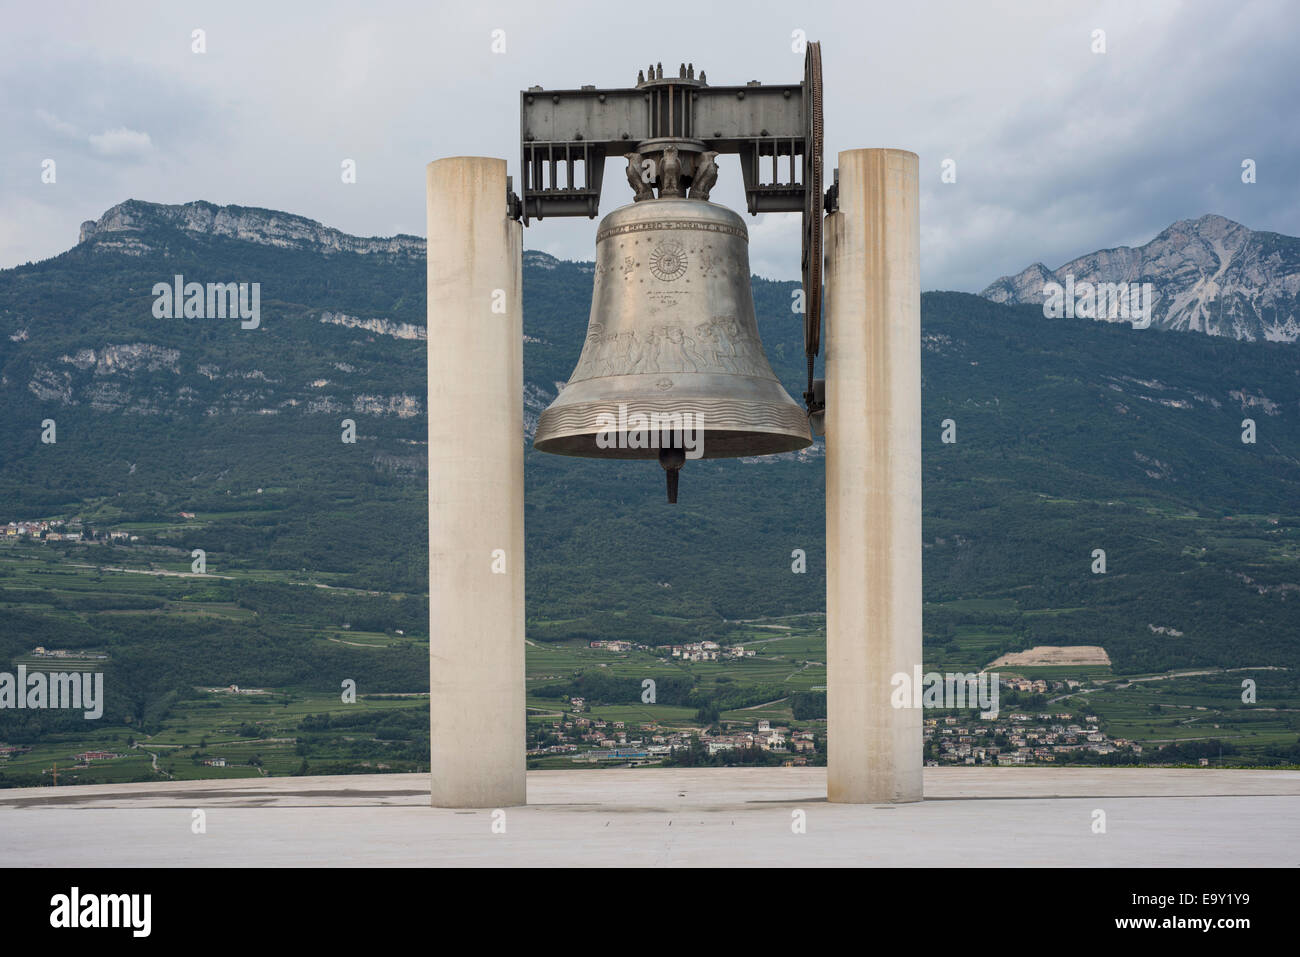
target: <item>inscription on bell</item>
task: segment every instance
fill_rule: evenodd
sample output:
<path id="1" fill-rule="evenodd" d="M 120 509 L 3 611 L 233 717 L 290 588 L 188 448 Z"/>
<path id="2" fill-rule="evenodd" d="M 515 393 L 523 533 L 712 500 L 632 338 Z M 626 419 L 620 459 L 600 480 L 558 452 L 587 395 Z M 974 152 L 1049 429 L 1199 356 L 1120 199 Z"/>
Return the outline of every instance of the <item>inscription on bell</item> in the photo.
<path id="1" fill-rule="evenodd" d="M 650 302 L 662 307 L 669 308 L 678 306 L 682 290 L 655 290 L 645 294 L 645 298 Z"/>

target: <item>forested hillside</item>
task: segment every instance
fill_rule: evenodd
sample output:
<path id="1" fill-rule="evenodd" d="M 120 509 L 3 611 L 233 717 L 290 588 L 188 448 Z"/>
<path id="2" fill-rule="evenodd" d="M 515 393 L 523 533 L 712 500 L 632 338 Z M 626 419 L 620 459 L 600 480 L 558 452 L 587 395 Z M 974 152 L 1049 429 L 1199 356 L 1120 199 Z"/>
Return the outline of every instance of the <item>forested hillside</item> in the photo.
<path id="1" fill-rule="evenodd" d="M 50 519 L 137 534 L 134 544 L 31 543 L 1 551 L 0 592 L 0 661 L 42 645 L 109 649 L 115 679 L 132 690 L 113 704 L 143 720 L 194 684 L 237 682 L 337 689 L 337 674 L 362 669 L 375 689 L 414 692 L 428 687 L 421 638 L 426 636 L 425 342 L 410 331 L 424 324 L 424 262 L 408 251 L 362 253 L 207 236 L 143 218 L 126 253 L 97 235 L 56 259 L 0 272 L 0 521 Z M 925 596 L 928 655 L 978 633 L 989 655 L 1039 644 L 1103 644 L 1119 672 L 1199 665 L 1300 665 L 1300 371 L 1291 348 L 1044 317 L 1039 309 L 946 292 L 923 296 Z M 688 463 L 677 507 L 664 504 L 662 471 L 653 463 L 608 463 L 526 454 L 528 635 L 537 642 L 601 636 L 656 643 L 728 634 L 735 620 L 824 609 L 823 463 L 820 446 L 784 458 Z M 571 372 L 586 330 L 592 267 L 528 252 L 525 265 L 526 426 Z M 192 281 L 261 282 L 261 327 L 246 331 L 237 320 L 155 319 L 152 286 L 179 274 Z M 792 395 L 802 392 L 801 324 L 788 310 L 793 283 L 754 280 L 759 326 L 774 368 Z M 185 570 L 200 547 L 214 579 L 151 579 L 134 607 L 113 579 L 78 583 L 75 601 L 57 583 L 66 563 Z M 415 643 L 383 660 L 321 634 L 342 628 L 403 633 Z M 342 419 L 356 420 L 357 444 L 341 443 Z M 41 443 L 43 420 L 57 422 L 57 443 Z M 792 573 L 792 550 L 806 551 L 807 573 Z M 1242 443 L 1242 419 L 1254 419 L 1257 442 Z M 1093 574 L 1094 549 L 1106 550 L 1106 574 Z M 944 419 L 954 422 L 956 442 L 941 441 Z M 328 592 L 316 584 L 376 593 Z"/>

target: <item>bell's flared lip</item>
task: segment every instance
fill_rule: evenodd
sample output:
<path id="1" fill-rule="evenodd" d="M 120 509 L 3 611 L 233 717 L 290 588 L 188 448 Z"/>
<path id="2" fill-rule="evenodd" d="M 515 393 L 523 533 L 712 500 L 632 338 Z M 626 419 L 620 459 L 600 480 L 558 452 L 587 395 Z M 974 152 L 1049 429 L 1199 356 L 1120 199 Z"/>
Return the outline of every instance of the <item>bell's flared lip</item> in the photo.
<path id="1" fill-rule="evenodd" d="M 809 434 L 757 433 L 728 430 L 710 430 L 706 428 L 697 437 L 700 459 L 735 458 L 771 455 L 797 451 L 811 446 L 813 442 Z M 628 448 L 631 433 L 610 432 L 602 440 L 603 444 L 599 444 L 595 433 L 550 436 L 533 442 L 533 447 L 539 451 L 565 456 L 623 460 L 653 460 L 658 458 L 660 447 L 640 448 Z"/>
<path id="2" fill-rule="evenodd" d="M 700 450 L 693 458 L 722 458 L 770 455 L 800 450 L 813 444 L 806 413 L 786 396 L 783 401 L 758 401 L 741 399 L 631 396 L 614 401 L 609 399 L 552 405 L 540 415 L 533 445 L 538 451 L 571 456 L 619 459 L 657 459 L 659 448 L 677 443 Z"/>

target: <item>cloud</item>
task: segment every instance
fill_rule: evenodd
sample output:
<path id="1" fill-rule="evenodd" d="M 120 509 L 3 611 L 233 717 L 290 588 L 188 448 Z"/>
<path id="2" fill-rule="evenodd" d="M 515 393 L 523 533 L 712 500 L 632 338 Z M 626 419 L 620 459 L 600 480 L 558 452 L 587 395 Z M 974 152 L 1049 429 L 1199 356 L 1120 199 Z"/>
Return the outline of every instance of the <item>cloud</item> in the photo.
<path id="1" fill-rule="evenodd" d="M 123 156 L 142 155 L 151 152 L 154 146 L 148 133 L 131 130 L 124 126 L 98 134 L 91 134 L 88 139 L 94 151 L 106 156 Z"/>
<path id="2" fill-rule="evenodd" d="M 43 109 L 38 108 L 35 112 L 37 116 L 46 127 L 52 131 L 68 137 L 79 137 L 79 133 L 76 127 L 72 124 L 62 120 L 55 115 Z"/>
<path id="3" fill-rule="evenodd" d="M 794 6 L 770 0 L 698 4 L 694 31 L 651 17 L 629 37 L 599 0 L 566 0 L 562 19 L 532 0 L 477 0 L 470 4 L 357 4 L 317 0 L 308 19 L 278 4 L 205 6 L 208 53 L 191 52 L 190 23 L 89 3 L 55 30 L 41 8 L 19 5 L 4 24 L 9 57 L 0 57 L 0 212 L 32 199 L 59 214 L 26 221 L 0 266 L 66 250 L 80 223 L 129 197 L 179 204 L 197 199 L 287 210 L 361 236 L 424 232 L 423 165 L 433 157 L 464 154 L 506 157 L 519 192 L 518 92 L 536 83 L 557 90 L 630 84 L 643 60 L 691 61 L 716 84 L 798 82 L 804 58 L 790 47 L 794 27 L 823 42 L 827 183 L 841 150 L 877 146 L 906 148 L 921 156 L 922 287 L 974 291 L 1037 260 L 1055 266 L 1096 249 L 1147 241 L 1175 220 L 1216 212 L 1256 229 L 1300 233 L 1300 125 L 1277 120 L 1294 114 L 1294 51 L 1300 6 L 1277 0 L 1241 0 L 1228 7 L 1163 0 L 1098 0 L 1086 6 L 1019 0 L 990 4 L 935 0 L 923 5 L 865 5 L 856 0 Z M 798 214 L 747 215 L 737 157 L 723 156 L 714 200 L 741 213 L 751 230 L 751 266 L 759 275 L 795 279 L 800 269 Z M 566 258 L 592 258 L 596 223 L 580 218 L 548 218 L 529 227 L 524 245 Z M 615 157 L 604 177 L 601 216 L 631 199 Z M 59 189 L 42 183 L 37 172 L 44 157 L 59 158 Z M 1258 183 L 1242 185 L 1240 163 L 1247 156 L 1258 162 Z M 359 181 L 342 184 L 339 164 L 346 157 L 358 161 Z M 493 53 L 492 30 L 508 31 L 507 53 Z M 946 157 L 958 164 L 956 183 L 939 179 Z M 1106 29 L 1107 53 L 1094 54 L 1091 33 Z"/>

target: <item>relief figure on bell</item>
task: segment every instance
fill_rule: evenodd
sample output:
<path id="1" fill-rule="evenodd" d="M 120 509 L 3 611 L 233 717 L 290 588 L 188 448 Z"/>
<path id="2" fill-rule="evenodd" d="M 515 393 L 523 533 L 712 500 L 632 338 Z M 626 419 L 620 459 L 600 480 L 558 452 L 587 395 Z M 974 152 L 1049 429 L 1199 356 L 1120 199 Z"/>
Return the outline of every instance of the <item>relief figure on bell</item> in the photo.
<path id="1" fill-rule="evenodd" d="M 702 323 L 696 327 L 701 339 L 712 351 L 713 363 L 718 367 L 729 372 L 736 372 L 736 349 L 728 334 L 724 324 L 715 320 L 708 323 Z"/>
<path id="2" fill-rule="evenodd" d="M 665 351 L 670 371 L 699 372 L 702 366 L 707 367 L 707 360 L 697 352 L 694 341 L 684 331 L 680 326 L 667 326 L 664 331 L 668 344 Z"/>
<path id="3" fill-rule="evenodd" d="M 748 328 L 733 317 L 725 317 L 721 321 L 726 327 L 735 346 L 736 358 L 735 357 L 736 373 L 744 375 L 762 375 L 770 373 L 770 367 L 764 371 L 763 366 L 761 344 L 755 336 L 749 334 Z"/>
<path id="4" fill-rule="evenodd" d="M 570 380 L 574 381 L 591 377 L 598 364 L 604 336 L 604 325 L 599 322 L 592 322 L 589 327 L 578 364 Z"/>
<path id="5" fill-rule="evenodd" d="M 656 373 L 660 371 L 659 364 L 659 353 L 663 339 L 662 334 L 663 327 L 652 327 L 646 334 L 645 340 L 640 343 L 640 347 L 633 357 L 628 369 L 628 373 Z"/>
<path id="6" fill-rule="evenodd" d="M 602 371 L 602 375 L 625 374 L 629 363 L 629 356 L 635 349 L 636 337 L 634 331 L 626 331 L 610 337 L 605 344 L 609 351 L 605 354 Z"/>

